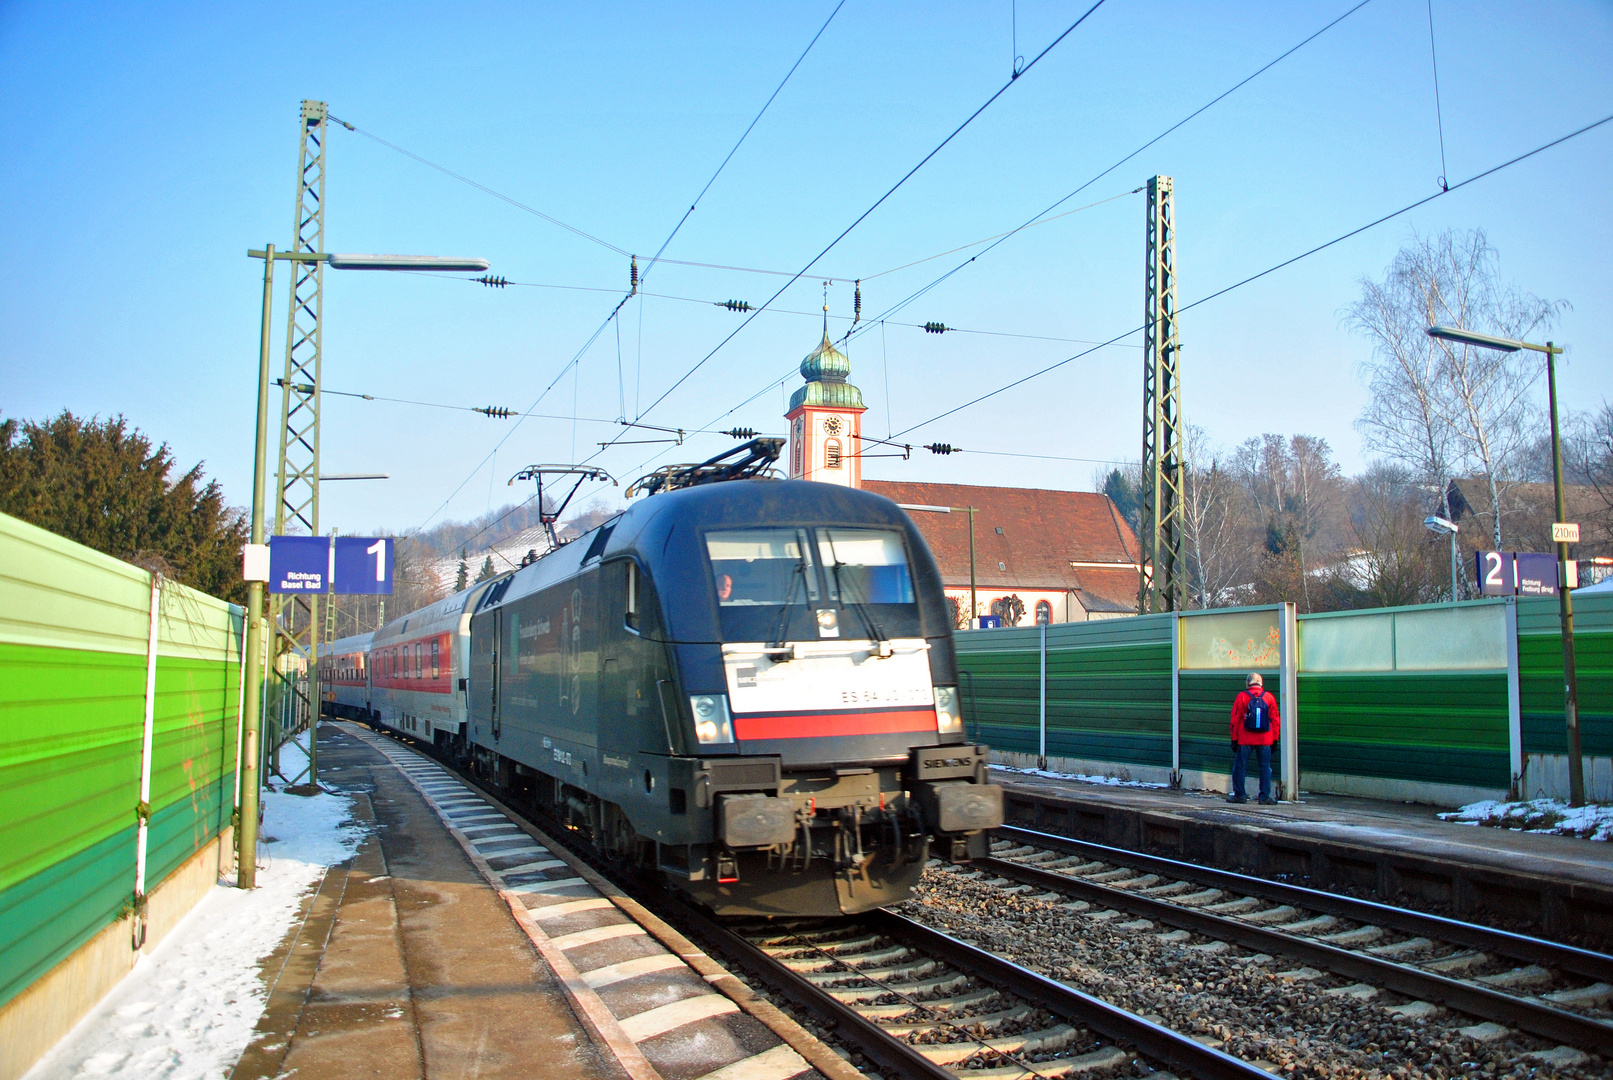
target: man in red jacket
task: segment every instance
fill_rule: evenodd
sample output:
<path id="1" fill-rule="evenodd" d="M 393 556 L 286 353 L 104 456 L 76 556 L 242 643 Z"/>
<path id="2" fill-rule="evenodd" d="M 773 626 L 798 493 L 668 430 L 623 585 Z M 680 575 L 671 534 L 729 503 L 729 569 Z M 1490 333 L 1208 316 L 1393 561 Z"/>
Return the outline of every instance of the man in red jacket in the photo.
<path id="1" fill-rule="evenodd" d="M 1281 731 L 1276 698 L 1263 688 L 1263 679 L 1260 674 L 1251 672 L 1246 679 L 1246 689 L 1237 695 L 1231 710 L 1232 790 L 1227 801 L 1234 803 L 1246 803 L 1246 772 L 1249 756 L 1257 755 L 1260 773 L 1258 802 L 1262 805 L 1275 805 L 1276 801 L 1272 796 L 1272 751 Z"/>

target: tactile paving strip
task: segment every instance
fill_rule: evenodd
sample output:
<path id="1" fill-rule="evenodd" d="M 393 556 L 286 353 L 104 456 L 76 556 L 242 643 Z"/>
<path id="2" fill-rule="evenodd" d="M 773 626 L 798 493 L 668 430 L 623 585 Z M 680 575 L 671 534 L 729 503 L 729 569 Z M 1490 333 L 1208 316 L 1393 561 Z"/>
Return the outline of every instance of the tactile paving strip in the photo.
<path id="1" fill-rule="evenodd" d="M 482 875 L 508 905 L 520 926 L 558 977 L 578 1015 L 635 1080 L 822 1080 L 821 1074 L 767 1026 L 712 989 L 711 983 L 627 916 L 564 859 L 542 845 L 483 796 L 445 768 L 389 739 L 352 726 L 340 725 L 387 758 L 432 808 Z"/>

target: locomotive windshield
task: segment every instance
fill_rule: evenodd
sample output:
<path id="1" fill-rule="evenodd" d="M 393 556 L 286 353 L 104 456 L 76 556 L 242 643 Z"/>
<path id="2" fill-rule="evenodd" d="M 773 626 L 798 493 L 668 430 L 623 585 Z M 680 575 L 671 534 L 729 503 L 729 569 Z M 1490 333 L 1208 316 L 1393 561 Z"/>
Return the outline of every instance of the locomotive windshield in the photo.
<path id="1" fill-rule="evenodd" d="M 725 641 L 776 641 L 813 639 L 843 633 L 860 637 L 912 636 L 919 632 L 913 582 L 901 536 L 893 530 L 862 528 L 789 528 L 712 531 L 705 538 Z M 821 612 L 843 607 L 856 612 L 848 621 L 822 618 Z M 831 635 L 821 629 L 826 626 L 844 627 Z"/>
<path id="2" fill-rule="evenodd" d="M 708 555 L 712 565 L 719 605 L 723 608 L 789 605 L 819 601 L 819 588 L 812 560 L 808 529 L 739 530 L 708 533 L 706 539 Z"/>

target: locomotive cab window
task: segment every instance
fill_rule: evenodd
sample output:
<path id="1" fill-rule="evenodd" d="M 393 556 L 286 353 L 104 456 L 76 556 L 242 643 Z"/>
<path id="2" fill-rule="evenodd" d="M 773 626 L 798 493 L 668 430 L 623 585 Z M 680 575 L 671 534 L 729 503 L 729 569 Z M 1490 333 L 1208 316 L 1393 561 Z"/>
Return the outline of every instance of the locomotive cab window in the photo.
<path id="1" fill-rule="evenodd" d="M 827 528 L 818 530 L 820 554 L 824 566 L 831 596 L 849 603 L 866 604 L 912 604 L 915 600 L 912 580 L 901 539 L 896 533 L 888 530 Z"/>
<path id="2" fill-rule="evenodd" d="M 711 532 L 705 537 L 719 606 L 724 608 L 741 607 L 773 607 L 814 603 L 819 600 L 819 588 L 806 529 L 757 529 Z"/>
<path id="3" fill-rule="evenodd" d="M 882 639 L 920 635 L 920 623 L 912 577 L 901 534 L 889 529 L 848 527 L 727 530 L 708 532 L 705 539 L 724 642 L 815 640 L 828 636 Z M 823 626 L 838 627 L 839 634 L 824 634 Z M 851 609 L 847 614 L 836 615 L 838 608 Z"/>

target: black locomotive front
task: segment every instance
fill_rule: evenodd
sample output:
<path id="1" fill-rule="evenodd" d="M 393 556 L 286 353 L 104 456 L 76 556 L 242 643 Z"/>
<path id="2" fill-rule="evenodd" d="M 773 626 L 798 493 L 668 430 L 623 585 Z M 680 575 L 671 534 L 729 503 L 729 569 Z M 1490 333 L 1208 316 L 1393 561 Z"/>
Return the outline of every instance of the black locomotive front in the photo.
<path id="1" fill-rule="evenodd" d="M 922 537 L 893 502 L 871 493 L 799 481 L 747 480 L 701 486 L 654 496 L 488 590 L 472 620 L 469 742 L 483 774 L 584 831 L 604 851 L 662 870 L 671 882 L 721 913 L 816 914 L 862 911 L 906 898 L 931 850 L 954 860 L 984 853 L 984 831 L 1001 823 L 1001 789 L 985 782 L 986 749 L 966 744 L 959 708 L 950 619 L 935 563 Z"/>

